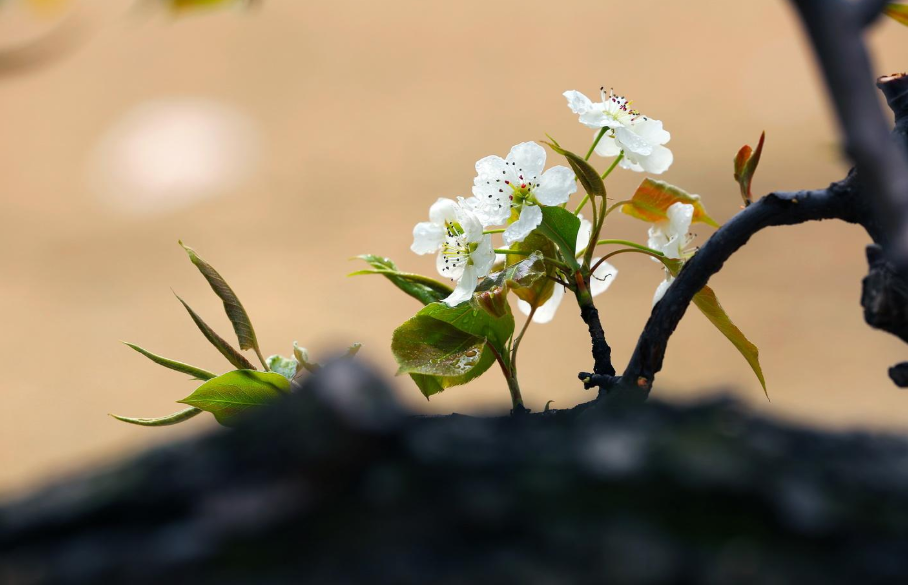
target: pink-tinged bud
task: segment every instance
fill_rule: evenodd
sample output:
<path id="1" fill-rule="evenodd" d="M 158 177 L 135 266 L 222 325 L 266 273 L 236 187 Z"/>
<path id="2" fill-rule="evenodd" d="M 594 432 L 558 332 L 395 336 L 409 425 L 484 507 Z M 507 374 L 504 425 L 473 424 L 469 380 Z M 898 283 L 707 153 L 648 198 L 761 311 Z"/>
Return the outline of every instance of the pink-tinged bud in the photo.
<path id="1" fill-rule="evenodd" d="M 485 291 L 475 294 L 474 298 L 480 307 L 495 318 L 500 318 L 507 314 L 508 310 L 507 295 L 507 288 L 496 287 L 488 291 Z"/>

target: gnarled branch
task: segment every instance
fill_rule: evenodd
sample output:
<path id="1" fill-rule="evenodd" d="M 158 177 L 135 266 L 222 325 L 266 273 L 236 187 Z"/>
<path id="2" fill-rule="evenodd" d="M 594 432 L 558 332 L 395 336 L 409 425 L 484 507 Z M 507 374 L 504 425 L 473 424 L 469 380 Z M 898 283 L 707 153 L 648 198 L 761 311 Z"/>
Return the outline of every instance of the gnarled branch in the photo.
<path id="1" fill-rule="evenodd" d="M 769 194 L 744 210 L 718 230 L 686 265 L 661 301 L 655 306 L 622 376 L 580 373 L 586 388 L 597 387 L 607 390 L 617 387 L 648 393 L 662 365 L 668 341 L 693 298 L 726 261 L 757 232 L 770 226 L 793 225 L 814 220 L 837 219 L 863 226 L 876 244 L 869 252 L 870 274 L 865 281 L 862 302 L 868 324 L 896 334 L 908 342 L 908 311 L 892 309 L 908 297 L 908 159 L 908 78 L 903 73 L 884 77 L 877 81 L 896 117 L 896 127 L 891 133 L 873 90 L 871 66 L 862 35 L 863 28 L 874 21 L 887 2 L 876 0 L 849 2 L 845 0 L 792 0 L 802 19 L 822 69 L 843 133 L 844 149 L 856 165 L 848 177 L 824 190 Z M 908 362 L 892 368 L 889 373 L 896 383 L 908 385 Z"/>

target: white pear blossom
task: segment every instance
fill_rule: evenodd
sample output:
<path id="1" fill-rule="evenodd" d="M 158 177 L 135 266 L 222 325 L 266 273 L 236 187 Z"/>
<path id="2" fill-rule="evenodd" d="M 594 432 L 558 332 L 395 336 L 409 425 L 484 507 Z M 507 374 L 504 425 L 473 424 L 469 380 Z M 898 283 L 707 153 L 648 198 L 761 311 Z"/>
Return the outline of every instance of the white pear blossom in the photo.
<path id="1" fill-rule="evenodd" d="M 488 275 L 495 260 L 495 254 L 492 246 L 491 235 L 483 233 L 482 223 L 463 203 L 462 199 L 457 202 L 449 199 L 439 198 L 429 211 L 430 221 L 417 224 L 413 231 L 414 240 L 411 249 L 418 254 L 426 254 L 438 251 L 436 266 L 439 273 L 457 282 L 455 289 L 444 301 L 448 306 L 454 306 L 471 298 L 477 286 L 479 279 Z"/>
<path id="2" fill-rule="evenodd" d="M 476 163 L 476 175 L 472 191 L 474 196 L 466 203 L 475 213 L 484 226 L 501 225 L 513 219 L 503 234 L 504 243 L 509 246 L 513 243 L 523 241 L 542 221 L 541 205 L 552 206 L 566 203 L 570 195 L 577 190 L 573 171 L 563 166 L 554 166 L 543 173 L 546 157 L 544 149 L 534 142 L 526 142 L 514 146 L 505 159 L 494 155 L 486 157 Z"/>
<path id="3" fill-rule="evenodd" d="M 532 319 L 535 323 L 548 323 L 552 320 L 565 295 L 565 288 L 561 285 L 556 284 L 551 297 L 536 309 Z M 607 290 L 617 275 L 618 271 L 615 267 L 607 262 L 602 262 L 591 276 L 590 289 L 591 294 L 595 297 Z M 592 223 L 580 216 L 581 222 L 576 245 L 576 250 L 578 254 L 585 250 L 592 232 Z M 529 315 L 531 311 L 531 304 L 518 298 L 518 309 L 525 315 Z M 593 266 L 598 262 L 600 258 L 593 258 Z"/>
<path id="4" fill-rule="evenodd" d="M 664 130 L 662 122 L 645 116 L 638 111 L 630 108 L 630 103 L 624 96 L 616 96 L 612 90 L 607 95 L 601 87 L 601 102 L 593 102 L 583 94 L 573 89 L 564 93 L 571 111 L 579 115 L 580 122 L 589 127 L 596 129 L 595 138 L 603 127 L 608 129 L 595 148 L 596 153 L 604 157 L 613 157 L 625 153 L 619 165 L 626 169 L 653 174 L 661 174 L 669 168 L 673 161 L 673 154 L 665 145 L 671 138 L 670 133 Z"/>
<path id="5" fill-rule="evenodd" d="M 666 258 L 683 260 L 690 256 L 690 252 L 685 250 L 693 238 L 689 231 L 694 213 L 694 205 L 676 202 L 667 209 L 667 220 L 655 224 L 649 228 L 647 246 L 664 254 Z M 664 281 L 660 283 L 655 292 L 653 300 L 653 306 L 660 301 L 674 280 L 670 272 L 666 268 Z"/>

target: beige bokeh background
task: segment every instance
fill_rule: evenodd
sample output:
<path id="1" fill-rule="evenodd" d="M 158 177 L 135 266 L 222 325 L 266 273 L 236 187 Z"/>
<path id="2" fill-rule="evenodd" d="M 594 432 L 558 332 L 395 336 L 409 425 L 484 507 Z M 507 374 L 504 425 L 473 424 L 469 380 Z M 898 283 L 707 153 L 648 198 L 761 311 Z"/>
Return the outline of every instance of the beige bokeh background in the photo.
<path id="1" fill-rule="evenodd" d="M 18 14 L 13 0 L 0 5 L 0 38 L 26 45 L 65 21 L 65 53 L 0 76 L 0 357 L 0 493 L 12 493 L 68 472 L 214 426 L 207 416 L 171 429 L 144 429 L 120 424 L 105 415 L 164 416 L 194 387 L 181 375 L 158 368 L 117 342 L 124 339 L 203 367 L 226 370 L 170 293 L 171 286 L 226 336 L 231 332 L 215 298 L 175 242 L 182 237 L 227 276 L 252 316 L 266 353 L 289 353 L 294 338 L 318 357 L 356 340 L 365 343 L 361 356 L 391 376 L 390 333 L 419 307 L 379 278 L 345 279 L 359 265 L 346 259 L 363 252 L 387 255 L 409 270 L 432 274 L 434 260 L 409 253 L 410 230 L 438 196 L 468 195 L 475 160 L 549 133 L 573 150 L 584 150 L 592 136 L 565 107 L 562 91 L 575 88 L 593 95 L 601 84 L 614 86 L 671 130 L 675 164 L 663 178 L 702 196 L 712 216 L 724 221 L 740 208 L 730 164 L 736 149 L 767 131 L 767 143 L 755 190 L 821 187 L 846 172 L 835 147 L 836 129 L 793 14 L 783 0 L 702 0 L 464 1 L 388 0 L 384 2 L 271 0 L 249 13 L 228 10 L 173 19 L 160 11 L 124 9 L 121 1 L 86 2 L 50 19 Z M 855 226 L 829 223 L 768 231 L 755 237 L 711 283 L 731 316 L 759 347 L 772 401 L 768 403 L 742 357 L 694 310 L 672 339 L 655 396 L 685 400 L 726 388 L 764 413 L 822 424 L 908 430 L 908 395 L 888 382 L 886 368 L 907 356 L 901 341 L 865 327 L 858 303 L 867 237 Z M 136 212 L 124 191 L 114 200 L 95 181 L 100 145 L 122 118 L 151 99 L 211 100 L 239 114 L 256 129 L 257 164 L 220 193 Z M 573 376 L 589 366 L 588 341 L 576 309 L 565 302 L 554 324 L 532 327 L 523 347 L 521 379 L 528 406 L 569 407 L 588 398 Z M 620 369 L 634 346 L 662 272 L 640 256 L 617 258 L 620 276 L 598 305 Z M 507 410 L 509 395 L 495 370 L 469 386 L 450 390 L 427 403 L 406 378 L 395 380 L 402 401 L 424 412 Z M 871 34 L 878 72 L 905 69 L 908 30 L 886 21 Z M 607 226 L 607 236 L 643 240 L 646 225 L 618 215 Z M 609 180 L 610 195 L 629 196 L 642 176 L 618 171 Z"/>

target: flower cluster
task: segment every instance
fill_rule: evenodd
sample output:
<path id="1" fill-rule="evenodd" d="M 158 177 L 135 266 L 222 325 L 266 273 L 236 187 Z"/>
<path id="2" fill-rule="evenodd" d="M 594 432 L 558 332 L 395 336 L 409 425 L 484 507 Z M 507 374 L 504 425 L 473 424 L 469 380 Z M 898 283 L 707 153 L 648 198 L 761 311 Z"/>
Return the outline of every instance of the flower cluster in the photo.
<path id="1" fill-rule="evenodd" d="M 471 298 L 480 279 L 488 275 L 495 261 L 495 254 L 491 245 L 491 235 L 483 232 L 486 228 L 507 225 L 502 234 L 505 244 L 509 246 L 525 239 L 542 221 L 542 206 L 554 206 L 566 203 L 577 188 L 573 171 L 565 166 L 555 166 L 544 171 L 546 156 L 545 150 L 533 141 L 515 145 L 504 159 L 494 155 L 485 157 L 477 162 L 471 198 L 458 200 L 440 199 L 430 208 L 430 221 L 417 224 L 414 229 L 411 250 L 418 254 L 438 253 L 437 268 L 440 274 L 457 282 L 454 292 L 443 301 L 451 307 Z"/>
<path id="2" fill-rule="evenodd" d="M 605 92 L 604 88 L 600 88 L 601 102 L 594 102 L 580 92 L 572 90 L 563 93 L 570 108 L 574 113 L 579 115 L 580 122 L 588 127 L 596 130 L 595 137 L 597 141 L 594 151 L 601 156 L 609 157 L 621 156 L 620 166 L 626 169 L 653 174 L 661 174 L 669 168 L 673 161 L 673 154 L 665 145 L 671 138 L 670 133 L 664 130 L 662 122 L 648 117 L 636 110 L 630 108 L 631 103 L 625 97 L 615 95 L 613 91 Z"/>

